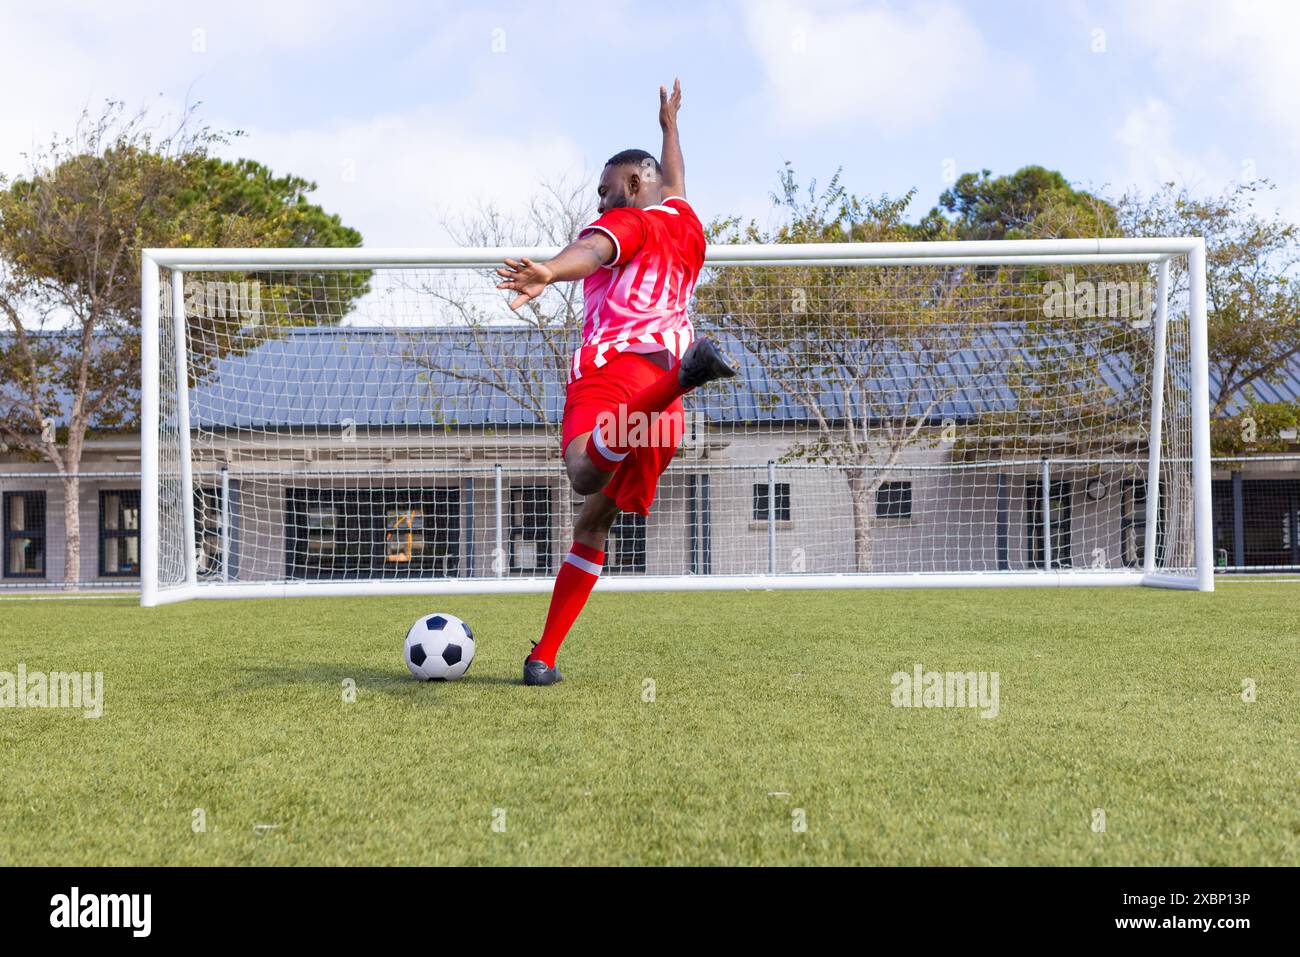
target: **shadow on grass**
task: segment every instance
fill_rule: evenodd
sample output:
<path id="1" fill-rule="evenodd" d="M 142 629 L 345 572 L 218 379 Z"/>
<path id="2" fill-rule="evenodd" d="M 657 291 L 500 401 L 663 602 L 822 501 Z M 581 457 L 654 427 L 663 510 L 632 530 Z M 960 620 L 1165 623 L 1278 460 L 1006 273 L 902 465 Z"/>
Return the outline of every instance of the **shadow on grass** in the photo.
<path id="1" fill-rule="evenodd" d="M 240 681 L 233 691 L 242 692 L 272 686 L 330 686 L 340 689 L 344 680 L 354 680 L 359 690 L 377 691 L 406 698 L 433 688 L 452 688 L 457 686 L 522 685 L 521 679 L 497 675 L 469 673 L 455 682 L 430 682 L 420 681 L 397 669 L 379 669 L 346 664 L 317 663 L 248 665 L 242 667 Z"/>

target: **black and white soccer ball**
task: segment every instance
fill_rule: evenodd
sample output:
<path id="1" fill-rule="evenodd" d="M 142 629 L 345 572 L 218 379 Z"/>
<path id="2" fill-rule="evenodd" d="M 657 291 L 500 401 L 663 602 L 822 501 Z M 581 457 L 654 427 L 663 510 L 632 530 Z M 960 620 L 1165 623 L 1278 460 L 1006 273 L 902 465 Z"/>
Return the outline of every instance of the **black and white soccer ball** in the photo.
<path id="1" fill-rule="evenodd" d="M 475 653 L 475 642 L 469 625 L 457 617 L 446 613 L 436 613 L 419 618 L 409 629 L 404 646 L 404 658 L 409 669 L 415 677 L 428 681 L 457 680 L 467 672 Z"/>

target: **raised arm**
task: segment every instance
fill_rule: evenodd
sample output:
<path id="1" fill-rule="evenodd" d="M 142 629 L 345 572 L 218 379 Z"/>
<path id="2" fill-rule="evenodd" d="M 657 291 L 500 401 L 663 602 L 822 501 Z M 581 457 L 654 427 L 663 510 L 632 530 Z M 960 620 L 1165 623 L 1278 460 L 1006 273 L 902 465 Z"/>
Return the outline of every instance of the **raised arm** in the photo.
<path id="1" fill-rule="evenodd" d="M 504 280 L 495 288 L 514 291 L 518 294 L 509 306 L 513 310 L 538 297 L 550 283 L 583 279 L 593 274 L 615 255 L 615 247 L 609 236 L 601 232 L 591 232 L 572 242 L 546 263 L 535 263 L 526 257 L 518 261 L 506 258 L 505 266 L 495 270 Z"/>
<path id="2" fill-rule="evenodd" d="M 671 96 L 664 87 L 660 86 L 660 109 L 659 114 L 660 124 L 663 131 L 663 140 L 660 163 L 663 171 L 663 186 L 665 197 L 677 196 L 685 198 L 684 161 L 681 149 L 677 121 L 677 116 L 681 103 L 681 91 L 679 79 L 675 79 Z"/>

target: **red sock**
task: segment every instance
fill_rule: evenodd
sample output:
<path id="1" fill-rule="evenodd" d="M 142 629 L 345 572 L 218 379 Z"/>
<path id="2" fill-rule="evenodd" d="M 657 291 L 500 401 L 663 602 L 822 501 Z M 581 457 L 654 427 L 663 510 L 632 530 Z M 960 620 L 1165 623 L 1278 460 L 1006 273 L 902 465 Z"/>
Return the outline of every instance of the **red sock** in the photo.
<path id="1" fill-rule="evenodd" d="M 546 622 L 541 640 L 535 646 L 529 658 L 543 661 L 548 667 L 554 667 L 556 654 L 574 622 L 584 606 L 599 576 L 604 558 L 604 552 L 575 541 L 557 575 Z"/>
<path id="2" fill-rule="evenodd" d="M 624 403 L 625 416 L 622 420 L 625 424 L 635 422 L 635 415 L 645 416 L 648 423 L 646 435 L 652 435 L 663 427 L 654 423 L 656 414 L 664 412 L 669 405 L 689 391 L 689 387 L 682 386 L 678 379 L 678 369 L 676 366 Z M 586 455 L 600 471 L 611 472 L 616 470 L 629 451 L 630 446 L 617 444 L 616 438 L 608 433 L 602 436 L 599 422 L 592 431 L 586 447 Z M 617 423 L 618 410 L 610 410 Z"/>

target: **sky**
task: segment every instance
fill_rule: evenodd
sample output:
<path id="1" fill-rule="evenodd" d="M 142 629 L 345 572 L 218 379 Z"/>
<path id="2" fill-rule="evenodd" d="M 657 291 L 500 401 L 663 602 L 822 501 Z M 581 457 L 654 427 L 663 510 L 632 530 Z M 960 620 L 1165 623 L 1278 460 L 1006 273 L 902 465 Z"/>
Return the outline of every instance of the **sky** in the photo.
<path id="1" fill-rule="evenodd" d="M 453 242 L 445 225 L 485 204 L 516 210 L 546 181 L 564 177 L 592 185 L 609 155 L 631 146 L 659 151 L 658 87 L 680 77 L 684 91 L 680 121 L 690 199 L 703 219 L 733 215 L 774 223 L 770 195 L 787 160 L 802 182 L 824 182 L 842 167 L 845 186 L 861 195 L 917 193 L 910 214 L 920 217 L 959 173 L 984 169 L 1003 175 L 1031 162 L 1060 170 L 1076 185 L 1113 194 L 1174 180 L 1199 192 L 1216 192 L 1233 181 L 1263 178 L 1278 184 L 1265 202 L 1300 222 L 1300 55 L 1300 3 L 1229 0 L 883 2 L 835 0 L 466 3 L 305 0 L 77 3 L 0 1 L 0 174 L 19 175 L 33 146 L 73 130 L 81 110 L 112 98 L 149 110 L 161 129 L 190 104 L 213 129 L 244 131 L 221 149 L 318 182 L 315 200 L 361 231 L 368 246 L 444 246 Z"/>

